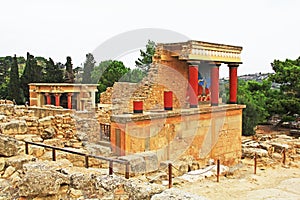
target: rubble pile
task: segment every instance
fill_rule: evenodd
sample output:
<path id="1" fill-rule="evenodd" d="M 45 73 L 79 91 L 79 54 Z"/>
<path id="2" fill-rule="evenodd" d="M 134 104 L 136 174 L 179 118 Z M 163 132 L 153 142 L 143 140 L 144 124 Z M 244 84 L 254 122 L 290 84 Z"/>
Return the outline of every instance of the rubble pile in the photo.
<path id="1" fill-rule="evenodd" d="M 128 180 L 119 176 L 107 175 L 108 171 L 107 169 L 75 167 L 68 159 L 60 159 L 56 161 L 42 161 L 33 156 L 21 154 L 3 157 L 5 155 L 0 152 L 0 199 L 47 199 L 51 200 L 62 199 L 87 199 L 91 198 L 104 199 L 149 199 L 155 194 L 162 192 L 166 188 L 163 186 L 155 184 L 145 183 L 137 179 L 132 178 Z M 15 141 L 10 141 L 11 144 L 6 144 L 12 146 Z M 13 140 L 13 138 L 7 136 L 3 136 Z"/>
<path id="2" fill-rule="evenodd" d="M 104 147 L 96 144 L 99 142 L 100 134 L 100 128 L 99 123 L 96 117 L 92 118 L 83 118 L 79 116 L 71 114 L 68 112 L 60 112 L 64 109 L 52 109 L 42 108 L 39 110 L 36 106 L 33 110 L 25 109 L 21 109 L 21 106 L 17 106 L 12 104 L 0 104 L 0 134 L 7 136 L 11 136 L 11 138 L 18 140 L 19 149 L 21 149 L 24 153 L 25 144 L 21 143 L 26 141 L 43 143 L 47 145 L 63 148 L 68 148 L 73 151 L 82 151 L 83 153 L 99 155 L 111 155 L 111 151 L 110 147 Z M 50 160 L 52 159 L 51 149 L 30 145 L 29 154 L 41 159 Z M 62 158 L 69 159 L 75 166 L 84 166 L 84 158 L 82 157 L 63 152 L 57 152 L 57 159 Z M 95 160 L 91 159 L 90 166 L 98 166 L 102 164 L 99 160 Z M 8 145 L 12 142 L 7 142 L 3 145 L 8 149 Z"/>
<path id="3" fill-rule="evenodd" d="M 283 155 L 285 150 L 286 159 L 286 163 L 292 165 L 294 161 L 300 160 L 300 139 L 284 134 L 256 134 L 254 138 L 247 138 L 242 141 L 242 157 L 247 158 L 253 158 L 256 154 L 261 160 L 266 163 L 263 164 L 274 164 L 279 163 L 283 161 Z"/>

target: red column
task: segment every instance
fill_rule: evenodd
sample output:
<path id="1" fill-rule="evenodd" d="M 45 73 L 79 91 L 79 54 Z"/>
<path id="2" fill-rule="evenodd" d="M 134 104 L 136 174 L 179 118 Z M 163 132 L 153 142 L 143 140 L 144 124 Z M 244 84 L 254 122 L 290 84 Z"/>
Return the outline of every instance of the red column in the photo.
<path id="1" fill-rule="evenodd" d="M 136 113 L 143 113 L 143 101 L 133 101 L 133 112 Z"/>
<path id="2" fill-rule="evenodd" d="M 167 110 L 172 110 L 173 108 L 173 92 L 171 91 L 164 91 L 164 109 Z"/>
<path id="3" fill-rule="evenodd" d="M 237 83 L 238 85 L 237 71 L 238 65 L 228 65 L 229 67 L 229 87 L 230 85 L 229 90 L 230 95 L 229 102 L 231 104 L 236 104 L 237 102 Z"/>
<path id="4" fill-rule="evenodd" d="M 211 69 L 211 106 L 218 106 L 219 100 L 219 68 L 220 64 L 216 64 L 218 65 L 213 65 Z"/>
<path id="5" fill-rule="evenodd" d="M 46 99 L 46 104 L 49 105 L 51 104 L 51 97 L 49 93 L 45 93 Z"/>
<path id="6" fill-rule="evenodd" d="M 73 93 L 68 93 L 67 99 L 67 103 L 68 109 L 72 109 L 72 97 Z"/>
<path id="7" fill-rule="evenodd" d="M 60 98 L 61 94 L 55 94 L 55 106 L 60 106 Z"/>
<path id="8" fill-rule="evenodd" d="M 190 65 L 189 68 L 189 89 L 188 94 L 189 92 L 189 98 L 190 108 L 197 108 L 198 104 L 198 71 L 198 66 L 196 65 Z"/>

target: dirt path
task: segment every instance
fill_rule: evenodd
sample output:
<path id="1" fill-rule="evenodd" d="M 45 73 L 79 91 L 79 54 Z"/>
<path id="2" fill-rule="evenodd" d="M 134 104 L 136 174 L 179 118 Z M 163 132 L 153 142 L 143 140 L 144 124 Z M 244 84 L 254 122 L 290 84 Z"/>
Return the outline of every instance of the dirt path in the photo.
<path id="1" fill-rule="evenodd" d="M 184 191 L 200 195 L 212 200 L 217 199 L 262 199 L 266 200 L 277 199 L 300 200 L 300 168 L 286 168 L 279 165 L 272 168 L 258 168 L 256 176 L 253 173 L 253 166 L 247 165 L 238 170 L 233 176 L 226 177 L 222 176 L 219 183 L 216 182 L 216 177 L 199 181 L 192 183 L 186 183 L 173 186 Z"/>

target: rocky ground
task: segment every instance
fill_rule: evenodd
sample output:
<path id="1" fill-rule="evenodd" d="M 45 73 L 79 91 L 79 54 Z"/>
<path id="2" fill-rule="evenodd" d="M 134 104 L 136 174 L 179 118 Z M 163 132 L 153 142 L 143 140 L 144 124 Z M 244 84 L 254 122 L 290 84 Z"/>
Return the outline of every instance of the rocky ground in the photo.
<path id="1" fill-rule="evenodd" d="M 221 165 L 221 173 L 220 182 L 216 182 L 216 168 L 215 161 L 211 160 L 207 166 L 202 166 L 194 160 L 186 159 L 174 164 L 173 175 L 173 188 L 168 190 L 167 170 L 161 167 L 157 171 L 147 174 L 140 174 L 127 180 L 123 175 L 108 176 L 108 167 L 102 168 L 94 167 L 100 164 L 90 162 L 91 168 L 87 169 L 78 166 L 84 166 L 84 161 L 76 157 L 70 157 L 58 153 L 56 162 L 51 161 L 51 152 L 46 149 L 30 148 L 31 155 L 24 155 L 24 142 L 19 138 L 0 134 L 0 200 L 12 199 L 27 200 L 31 199 L 38 200 L 44 199 L 51 200 L 90 199 L 104 199 L 109 200 L 118 199 L 122 200 L 133 199 L 146 199 L 150 200 L 167 199 L 181 200 L 190 199 L 281 199 L 300 199 L 300 193 L 298 189 L 300 181 L 300 138 L 289 135 L 289 131 L 275 131 L 262 129 L 253 137 L 244 137 L 242 141 L 243 158 L 238 165 L 231 167 Z M 86 146 L 86 151 L 95 154 L 96 147 L 92 146 Z M 254 155 L 257 155 L 257 174 L 254 174 Z M 57 146 L 57 140 L 45 139 L 44 141 L 54 141 Z M 284 152 L 286 158 L 283 164 Z"/>
<path id="2" fill-rule="evenodd" d="M 272 167 L 266 167 L 262 166 L 257 168 L 257 173 L 254 175 L 253 160 L 249 159 L 244 159 L 241 167 L 231 175 L 221 176 L 219 182 L 217 182 L 215 177 L 198 180 L 194 182 L 183 181 L 179 178 L 176 178 L 174 188 L 210 199 L 254 199 L 261 200 L 282 199 L 296 200 L 300 199 L 300 192 L 299 188 L 300 180 L 300 169 L 299 171 L 300 162 L 298 162 L 292 167 L 284 166 L 280 164 Z"/>

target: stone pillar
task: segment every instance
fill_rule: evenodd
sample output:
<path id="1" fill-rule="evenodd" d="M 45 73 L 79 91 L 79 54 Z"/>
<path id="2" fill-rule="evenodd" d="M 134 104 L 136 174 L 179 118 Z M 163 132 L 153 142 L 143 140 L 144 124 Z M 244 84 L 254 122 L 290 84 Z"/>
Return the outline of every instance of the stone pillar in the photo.
<path id="1" fill-rule="evenodd" d="M 55 96 L 55 106 L 60 106 L 60 98 L 61 94 L 56 93 Z"/>
<path id="2" fill-rule="evenodd" d="M 197 108 L 198 106 L 198 65 L 189 65 L 189 92 L 188 90 L 189 98 L 190 108 Z"/>
<path id="3" fill-rule="evenodd" d="M 236 104 L 237 102 L 237 87 L 238 81 L 237 72 L 238 64 L 228 64 L 229 70 L 229 94 L 230 92 L 229 103 L 232 104 Z"/>
<path id="4" fill-rule="evenodd" d="M 49 93 L 45 93 L 46 100 L 46 104 L 49 105 L 51 104 L 51 95 Z"/>
<path id="5" fill-rule="evenodd" d="M 67 105 L 68 109 L 72 109 L 72 99 L 73 93 L 68 93 L 67 96 Z"/>
<path id="6" fill-rule="evenodd" d="M 214 64 L 216 65 L 212 65 L 211 70 L 211 106 L 218 106 L 219 102 L 219 70 L 220 64 Z"/>

